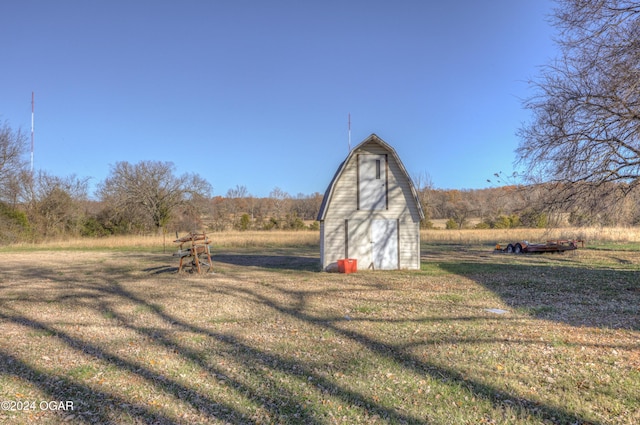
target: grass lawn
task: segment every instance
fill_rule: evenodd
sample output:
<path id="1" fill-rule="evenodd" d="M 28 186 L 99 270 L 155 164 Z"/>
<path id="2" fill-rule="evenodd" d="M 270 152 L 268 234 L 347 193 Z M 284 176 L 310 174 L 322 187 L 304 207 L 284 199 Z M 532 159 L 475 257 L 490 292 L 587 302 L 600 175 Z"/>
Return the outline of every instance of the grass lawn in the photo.
<path id="1" fill-rule="evenodd" d="M 319 273 L 317 246 L 246 247 L 215 252 L 215 274 L 176 274 L 177 262 L 169 253 L 119 250 L 28 250 L 0 252 L 0 422 L 4 424 L 58 423 L 169 424 L 355 423 L 440 424 L 640 424 L 640 257 L 637 251 L 610 245 L 554 255 L 519 255 L 493 254 L 491 245 L 423 244 L 423 263 L 421 271 L 368 272 L 347 275 Z"/>

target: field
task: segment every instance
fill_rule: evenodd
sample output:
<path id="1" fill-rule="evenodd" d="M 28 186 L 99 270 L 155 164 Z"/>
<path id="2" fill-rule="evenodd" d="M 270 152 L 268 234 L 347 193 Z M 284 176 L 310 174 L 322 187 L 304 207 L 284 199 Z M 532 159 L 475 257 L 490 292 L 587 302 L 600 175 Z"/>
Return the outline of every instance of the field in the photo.
<path id="1" fill-rule="evenodd" d="M 214 274 L 177 274 L 170 241 L 164 249 L 162 238 L 85 240 L 8 247 L 0 249 L 0 423 L 7 424 L 128 424 L 260 424 L 264 423 L 319 424 L 466 424 L 640 424 L 640 239 L 637 231 L 626 229 L 566 229 L 559 231 L 431 231 L 423 233 L 422 270 L 340 274 L 318 273 L 317 232 L 262 232 L 215 235 Z M 491 252 L 496 241 L 587 238 L 587 248 L 559 255 L 505 255 Z"/>

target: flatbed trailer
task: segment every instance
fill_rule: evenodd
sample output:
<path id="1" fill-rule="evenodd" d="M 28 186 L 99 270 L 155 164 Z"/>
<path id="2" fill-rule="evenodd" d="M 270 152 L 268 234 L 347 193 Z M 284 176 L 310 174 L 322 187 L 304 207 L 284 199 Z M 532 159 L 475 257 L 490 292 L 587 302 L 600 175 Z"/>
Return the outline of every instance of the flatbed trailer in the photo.
<path id="1" fill-rule="evenodd" d="M 545 243 L 530 243 L 527 241 L 523 241 L 514 243 L 502 244 L 497 244 L 495 248 L 495 252 L 520 254 L 521 253 L 559 253 L 578 249 L 578 245 L 584 247 L 584 240 L 577 240 L 559 239 L 557 240 L 549 240 Z"/>

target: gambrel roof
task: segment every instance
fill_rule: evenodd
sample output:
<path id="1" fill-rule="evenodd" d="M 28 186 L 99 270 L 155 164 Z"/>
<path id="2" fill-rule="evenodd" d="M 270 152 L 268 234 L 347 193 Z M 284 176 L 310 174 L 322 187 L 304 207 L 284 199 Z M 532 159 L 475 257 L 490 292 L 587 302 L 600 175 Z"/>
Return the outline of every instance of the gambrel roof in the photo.
<path id="1" fill-rule="evenodd" d="M 388 152 L 396 162 L 404 176 L 408 181 L 415 204 L 421 219 L 424 219 L 424 214 L 415 187 L 402 162 L 396 152 L 395 149 L 388 144 L 375 134 L 372 134 L 358 145 L 352 149 L 347 157 L 340 165 L 326 191 L 318 214 L 317 220 L 322 221 L 325 219 L 326 211 L 332 197 L 336 183 L 340 178 L 346 167 L 359 148 L 367 144 L 376 143 Z"/>

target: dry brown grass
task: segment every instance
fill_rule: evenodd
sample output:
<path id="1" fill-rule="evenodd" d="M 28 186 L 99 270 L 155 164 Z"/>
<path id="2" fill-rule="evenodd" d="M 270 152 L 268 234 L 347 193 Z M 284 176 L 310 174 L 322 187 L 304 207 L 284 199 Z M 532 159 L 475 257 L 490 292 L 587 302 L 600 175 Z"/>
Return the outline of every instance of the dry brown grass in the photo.
<path id="1" fill-rule="evenodd" d="M 67 238 L 35 243 L 20 243 L 12 245 L 4 249 L 43 249 L 98 250 L 126 250 L 135 249 L 158 250 L 165 246 L 169 251 L 176 246 L 173 242 L 175 234 L 164 236 L 160 235 L 140 235 L 116 236 L 97 238 Z M 213 248 L 249 248 L 262 247 L 319 245 L 319 231 L 227 231 L 225 232 L 213 232 L 207 233 L 211 239 Z"/>
<path id="2" fill-rule="evenodd" d="M 501 229 L 474 229 L 448 230 L 438 229 L 421 231 L 421 237 L 423 241 L 434 242 L 448 242 L 470 244 L 487 244 L 527 240 L 533 242 L 542 242 L 553 239 L 581 239 L 588 243 L 604 243 L 608 242 L 625 243 L 640 243 L 640 228 L 616 227 L 572 227 L 568 228 L 533 229 L 525 228 Z"/>
<path id="3" fill-rule="evenodd" d="M 589 228 L 569 228 L 535 229 L 518 228 L 512 229 L 473 229 L 451 230 L 437 229 L 420 231 L 422 242 L 437 243 L 490 244 L 523 240 L 534 242 L 543 242 L 549 239 L 582 239 L 588 243 L 640 243 L 640 228 L 612 227 L 593 227 Z M 146 250 L 157 251 L 162 250 L 163 244 L 170 252 L 174 247 L 173 240 L 176 235 L 158 236 L 121 236 L 98 238 L 70 238 L 33 244 L 22 243 L 3 248 L 4 250 L 21 249 L 119 250 Z M 221 249 L 291 247 L 299 246 L 308 247 L 319 246 L 319 231 L 227 231 L 209 233 L 214 247 Z"/>
<path id="4" fill-rule="evenodd" d="M 239 241 L 230 242 L 240 254 L 218 249 L 214 257 L 215 273 L 206 275 L 176 274 L 176 261 L 168 254 L 120 250 L 85 252 L 59 249 L 0 253 L 0 393 L 3 399 L 28 407 L 22 411 L 0 410 L 0 422 L 11 424 L 103 423 L 220 424 L 289 423 L 293 424 L 374 423 L 634 424 L 640 422 L 640 285 L 638 281 L 640 262 L 635 252 L 585 249 L 561 255 L 516 256 L 495 254 L 483 247 L 449 243 L 425 245 L 423 271 L 361 272 L 350 275 L 317 273 L 317 246 L 286 246 L 237 248 Z M 74 411 L 52 411 L 39 408 L 42 400 L 74 401 Z M 505 315 L 490 313 L 489 308 L 504 309 Z"/>

